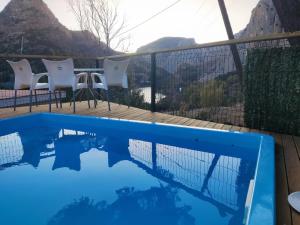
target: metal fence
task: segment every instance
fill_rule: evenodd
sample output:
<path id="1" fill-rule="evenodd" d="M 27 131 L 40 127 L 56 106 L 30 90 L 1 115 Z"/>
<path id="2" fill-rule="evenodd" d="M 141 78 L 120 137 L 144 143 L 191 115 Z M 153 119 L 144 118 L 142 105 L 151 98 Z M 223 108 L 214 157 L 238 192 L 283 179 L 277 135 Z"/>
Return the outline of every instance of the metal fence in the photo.
<path id="1" fill-rule="evenodd" d="M 289 39 L 300 39 L 300 32 L 292 34 L 281 34 L 249 39 L 241 39 L 194 46 L 187 48 L 164 50 L 157 52 L 133 54 L 108 57 L 114 59 L 131 58 L 128 73 L 130 92 L 130 105 L 144 109 L 175 115 L 233 125 L 291 133 L 299 135 L 300 119 L 300 71 L 299 47 L 294 44 L 290 46 Z M 13 84 L 13 75 L 8 65 L 4 60 L 5 56 L 1 56 L 0 63 L 0 106 L 5 106 L 5 102 L 9 101 Z M 279 107 L 283 108 L 282 115 L 286 111 L 292 112 L 293 116 L 285 117 L 277 114 L 274 118 L 281 121 L 278 128 L 268 126 L 270 115 L 263 109 L 262 105 L 255 105 L 256 100 L 262 98 L 273 104 L 267 106 L 275 110 Z M 75 57 L 75 67 L 101 67 L 103 62 L 104 58 L 91 59 Z M 241 75 L 237 72 L 230 48 L 233 43 L 237 46 L 244 69 Z M 110 91 L 112 101 L 122 104 L 128 104 L 123 89 L 113 88 Z M 41 64 L 40 56 L 22 56 L 30 59 L 35 72 L 45 72 L 45 68 Z M 278 49 L 282 51 L 293 48 L 295 57 L 289 57 L 289 64 L 284 59 L 285 53 L 275 52 L 257 51 L 255 50 Z M 259 80 L 263 83 L 252 82 L 251 78 L 255 79 L 257 72 L 268 74 L 265 80 Z M 292 107 L 286 105 L 286 99 L 295 99 L 288 103 L 292 105 L 293 110 L 288 110 Z M 276 61 L 271 60 L 279 54 L 283 55 Z M 102 99 L 106 100 L 106 95 L 101 94 Z M 285 89 L 280 85 L 285 81 Z M 67 91 L 65 100 L 67 101 L 69 96 Z M 254 58 L 258 58 L 262 61 L 257 62 Z M 259 98 L 255 93 L 259 91 Z M 82 96 L 86 99 L 90 96 Z M 273 64 L 279 65 L 274 68 Z M 55 57 L 59 59 L 64 57 Z M 272 85 L 273 89 L 269 90 Z"/>

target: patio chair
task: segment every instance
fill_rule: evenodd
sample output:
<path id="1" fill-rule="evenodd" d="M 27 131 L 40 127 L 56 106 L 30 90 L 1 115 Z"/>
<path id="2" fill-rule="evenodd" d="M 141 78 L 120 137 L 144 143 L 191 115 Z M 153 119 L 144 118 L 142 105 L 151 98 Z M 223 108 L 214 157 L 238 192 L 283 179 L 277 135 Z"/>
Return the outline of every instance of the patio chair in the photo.
<path id="1" fill-rule="evenodd" d="M 9 61 L 7 59 L 7 61 L 13 69 L 15 77 L 14 88 L 15 93 L 14 94 L 14 111 L 16 111 L 17 95 L 18 90 L 22 90 L 26 89 L 30 90 L 30 106 L 29 110 L 31 113 L 32 109 L 32 93 L 34 90 L 35 98 L 35 102 L 37 107 L 38 103 L 36 90 L 46 89 L 50 88 L 49 87 L 48 83 L 39 83 L 39 80 L 43 77 L 48 75 L 47 73 L 33 74 L 32 71 L 30 64 L 27 59 L 23 59 L 17 62 Z"/>
<path id="2" fill-rule="evenodd" d="M 81 89 L 88 88 L 87 79 L 87 73 L 84 73 L 74 74 L 74 66 L 73 59 L 68 59 L 61 61 L 52 61 L 44 59 L 42 60 L 48 72 L 49 80 L 49 110 L 51 113 L 51 93 L 52 93 L 63 88 L 72 88 L 73 94 L 73 112 L 74 114 L 76 110 L 75 105 L 76 95 L 76 91 Z M 80 82 L 80 78 L 84 78 L 84 82 Z M 62 105 L 60 102 L 60 107 L 62 107 Z"/>
<path id="3" fill-rule="evenodd" d="M 292 207 L 293 208 L 299 213 L 300 213 L 300 192 L 295 192 L 291 194 L 288 197 L 288 201 L 289 203 Z"/>
<path id="4" fill-rule="evenodd" d="M 128 79 L 126 71 L 129 64 L 129 59 L 121 61 L 114 61 L 106 59 L 105 58 L 103 67 L 104 71 L 104 74 L 94 73 L 91 74 L 93 86 L 94 89 L 102 89 L 106 91 L 108 106 L 110 112 L 111 110 L 110 106 L 109 91 L 109 87 L 120 87 L 124 89 L 127 89 L 127 96 L 128 108 L 130 104 L 129 94 L 128 83 Z M 99 77 L 100 82 L 96 81 L 95 77 Z"/>

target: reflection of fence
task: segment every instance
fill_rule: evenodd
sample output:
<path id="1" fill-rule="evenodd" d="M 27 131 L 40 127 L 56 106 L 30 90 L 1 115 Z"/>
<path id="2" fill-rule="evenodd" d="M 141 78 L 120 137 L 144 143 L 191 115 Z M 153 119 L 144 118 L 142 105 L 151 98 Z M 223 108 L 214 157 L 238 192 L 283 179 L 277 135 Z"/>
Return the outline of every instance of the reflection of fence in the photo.
<path id="1" fill-rule="evenodd" d="M 0 167 L 6 164 L 14 163 L 20 161 L 22 158 L 24 152 L 21 140 L 18 134 L 19 133 L 13 133 L 8 135 L 2 136 L 0 136 Z"/>
<path id="2" fill-rule="evenodd" d="M 203 152 L 195 150 L 160 144 L 136 140 L 129 140 L 129 151 L 132 158 L 153 170 L 154 176 L 158 174 L 166 179 L 170 179 L 181 184 L 187 188 L 196 191 L 198 194 L 213 200 L 230 208 L 233 210 L 238 210 L 240 206 L 238 202 L 240 192 L 237 191 L 238 179 L 240 173 L 241 159 L 228 156 L 216 155 L 215 153 Z M 244 179 L 245 185 L 245 192 L 247 192 L 247 186 L 250 180 Z"/>
<path id="3" fill-rule="evenodd" d="M 106 57 L 117 60 L 127 57 L 131 57 L 128 73 L 131 98 L 131 106 L 139 107 L 144 109 L 193 118 L 228 124 L 259 128 L 266 128 L 283 132 L 299 134 L 300 113 L 299 82 L 298 78 L 300 74 L 299 67 L 299 57 L 289 57 L 289 62 L 282 60 L 272 61 L 273 57 L 278 55 L 278 51 L 286 49 L 294 49 L 299 56 L 299 48 L 289 43 L 290 39 L 300 38 L 300 32 L 291 34 L 279 34 L 248 39 L 242 39 L 192 46 L 188 48 L 173 49 L 147 53 L 143 53 Z M 252 104 L 252 109 L 248 108 L 249 93 L 254 93 L 258 91 L 263 92 L 255 94 L 266 99 L 273 95 L 278 97 L 268 107 L 285 109 L 289 110 L 290 104 L 286 105 L 286 99 L 295 99 L 292 104 L 296 110 L 293 117 L 288 116 L 281 120 L 279 129 L 268 125 L 265 121 L 273 121 L 268 117 L 275 117 L 259 106 Z M 13 74 L 5 61 L 0 61 L 0 88 L 5 89 L 12 88 Z M 90 59 L 75 57 L 75 67 L 97 67 L 102 65 L 104 57 Z M 273 89 L 274 79 L 266 79 L 259 89 L 255 82 L 249 82 L 249 76 L 260 70 L 265 72 L 270 77 L 274 77 L 277 83 Z M 230 47 L 233 43 L 237 46 L 244 69 L 242 76 L 237 74 Z M 38 56 L 12 56 L 0 55 L 0 58 L 30 58 L 35 72 L 45 72 Z M 111 88 L 111 101 L 123 104 L 127 104 L 126 96 L 121 89 Z M 253 58 L 253 50 L 278 49 L 264 58 L 265 51 L 257 51 Z M 250 101 L 254 101 L 258 97 L 254 95 Z M 279 64 L 274 72 L 274 63 Z M 254 62 L 259 58 L 261 62 Z M 104 100 L 106 95 L 101 94 Z M 254 118 L 259 121 L 250 121 Z M 63 58 L 57 55 L 58 59 Z M 283 84 L 288 88 L 284 89 Z M 87 95 L 82 98 L 89 98 Z M 276 115 L 275 119 L 281 116 Z"/>
<path id="4" fill-rule="evenodd" d="M 162 180 L 178 186 L 198 197 L 211 202 L 218 207 L 225 208 L 229 213 L 237 212 L 243 204 L 246 196 L 247 188 L 249 182 L 253 175 L 253 169 L 248 169 L 256 166 L 253 162 L 249 162 L 243 158 L 221 155 L 214 152 L 206 152 L 163 144 L 133 139 L 126 139 L 122 142 L 113 144 L 108 141 L 109 137 L 98 135 L 97 133 L 80 131 L 68 129 L 58 129 L 53 130 L 49 129 L 47 142 L 43 139 L 40 143 L 35 137 L 31 137 L 30 133 L 22 135 L 18 133 L 14 133 L 0 137 L 0 167 L 5 168 L 21 164 L 29 164 L 38 167 L 40 160 L 44 158 L 55 156 L 56 166 L 53 168 L 68 167 L 71 169 L 80 168 L 80 155 L 93 149 L 103 150 L 108 149 L 108 160 L 117 161 L 127 159 L 132 161 L 143 168 L 152 175 Z M 120 149 L 122 157 L 113 158 Z M 33 140 L 36 146 L 33 149 Z M 129 144 L 128 152 L 125 151 Z M 66 147 L 68 142 L 69 148 Z"/>
<path id="5" fill-rule="evenodd" d="M 129 151 L 132 158 L 142 163 L 148 167 L 152 169 L 153 169 L 152 154 L 152 143 L 138 140 L 135 140 L 129 139 Z"/>

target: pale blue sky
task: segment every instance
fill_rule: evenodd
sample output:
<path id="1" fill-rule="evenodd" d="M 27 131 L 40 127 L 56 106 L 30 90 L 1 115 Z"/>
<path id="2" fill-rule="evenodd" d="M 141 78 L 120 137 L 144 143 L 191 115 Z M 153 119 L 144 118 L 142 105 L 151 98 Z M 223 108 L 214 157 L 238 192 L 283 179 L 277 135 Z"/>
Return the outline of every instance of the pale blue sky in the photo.
<path id="1" fill-rule="evenodd" d="M 184 37 L 195 38 L 198 43 L 202 43 L 214 41 L 223 40 L 227 38 L 225 30 L 219 9 L 217 0 L 182 0 L 182 1 L 164 13 L 137 29 L 131 32 L 131 42 L 130 51 L 134 51 L 140 46 L 165 36 L 180 36 Z M 174 2 L 176 0 L 112 0 L 119 4 L 120 13 L 125 15 L 127 19 L 127 26 L 129 28 L 139 23 Z M 249 21 L 252 9 L 255 7 L 259 0 L 225 0 L 233 28 L 234 32 L 237 32 L 244 28 Z M 65 0 L 44 0 L 63 25 L 71 29 L 79 29 L 75 20 Z M 0 0 L 0 9 L 1 11 L 10 0 Z"/>

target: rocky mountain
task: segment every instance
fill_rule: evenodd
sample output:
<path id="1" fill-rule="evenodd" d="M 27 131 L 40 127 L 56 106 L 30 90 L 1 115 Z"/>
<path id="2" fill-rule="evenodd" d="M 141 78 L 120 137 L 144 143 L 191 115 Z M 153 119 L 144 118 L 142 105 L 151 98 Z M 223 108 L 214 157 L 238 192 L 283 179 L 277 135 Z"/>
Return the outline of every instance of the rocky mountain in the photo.
<path id="1" fill-rule="evenodd" d="M 23 36 L 23 54 L 60 54 L 58 55 L 67 54 L 97 56 L 108 54 L 112 54 L 113 50 L 106 50 L 105 45 L 101 43 L 100 45 L 96 38 L 90 32 L 71 31 L 61 24 L 48 7 L 42 0 L 11 0 L 11 1 L 0 14 L 0 53 L 20 53 L 21 41 Z"/>
<path id="2" fill-rule="evenodd" d="M 298 0 L 273 0 L 275 7 L 277 10 L 280 19 L 284 29 L 287 32 L 291 32 L 300 31 L 300 1 Z M 297 40 L 293 40 L 292 39 L 291 44 L 299 45 L 300 44 L 300 40 L 299 39 Z"/>
<path id="3" fill-rule="evenodd" d="M 235 36 L 240 37 L 253 37 L 261 35 L 266 35 L 266 34 L 283 32 L 283 28 L 279 19 L 276 9 L 274 5 L 273 0 L 260 0 L 257 6 L 253 9 L 251 17 L 249 22 L 245 29 L 244 29 Z"/>
<path id="4" fill-rule="evenodd" d="M 232 72 L 235 68 L 231 52 L 229 46 L 227 46 L 214 48 L 189 50 L 184 52 L 179 52 L 158 54 L 158 66 L 159 66 L 172 73 L 176 73 L 177 70 L 180 69 L 181 63 L 185 67 L 190 64 L 192 68 L 195 65 L 200 66 L 204 76 L 209 76 L 213 78 L 221 74 Z M 272 0 L 260 0 L 256 7 L 252 10 L 252 14 L 249 22 L 245 29 L 234 35 L 238 38 L 253 37 L 273 33 L 284 32 Z M 155 51 L 169 48 L 188 47 L 197 43 L 193 39 L 165 37 L 153 42 L 138 49 L 137 52 L 142 52 Z M 244 45 L 238 45 L 239 49 L 241 49 L 241 56 L 243 62 L 245 59 L 245 51 L 242 51 L 246 46 Z"/>
<path id="5" fill-rule="evenodd" d="M 165 49 L 170 49 L 184 47 L 191 46 L 196 44 L 195 40 L 193 38 L 175 37 L 165 37 L 157 40 L 139 48 L 136 52 L 148 52 L 157 51 Z M 158 54 L 157 57 L 157 66 L 162 68 L 167 71 L 173 73 L 177 69 L 178 63 L 178 58 L 180 61 L 180 53 L 176 52 L 171 52 L 173 53 L 168 53 Z"/>
<path id="6" fill-rule="evenodd" d="M 164 37 L 157 40 L 139 48 L 137 51 L 138 52 L 147 52 L 156 51 L 164 49 L 177 48 L 189 46 L 197 44 L 193 38 L 175 37 Z"/>

